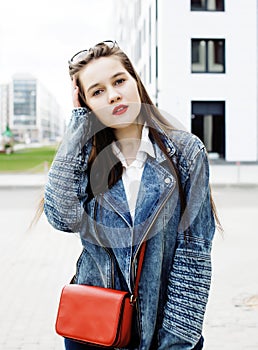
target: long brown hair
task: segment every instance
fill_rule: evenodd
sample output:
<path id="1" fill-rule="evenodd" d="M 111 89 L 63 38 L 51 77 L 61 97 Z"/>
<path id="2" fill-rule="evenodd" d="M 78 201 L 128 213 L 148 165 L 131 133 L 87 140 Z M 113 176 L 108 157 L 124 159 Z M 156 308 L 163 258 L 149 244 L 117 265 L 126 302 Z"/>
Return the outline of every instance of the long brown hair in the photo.
<path id="1" fill-rule="evenodd" d="M 102 42 L 87 50 L 79 60 L 69 62 L 69 72 L 71 79 L 75 79 L 76 84 L 79 88 L 79 96 L 81 107 L 88 107 L 85 96 L 82 83 L 80 79 L 80 74 L 85 67 L 92 61 L 101 57 L 108 57 L 113 56 L 118 58 L 123 66 L 135 80 L 137 84 L 138 90 L 142 105 L 140 113 L 144 120 L 148 124 L 150 132 L 150 136 L 162 150 L 169 161 L 168 163 L 172 172 L 177 177 L 178 188 L 181 201 L 182 213 L 186 205 L 185 197 L 181 183 L 177 167 L 171 159 L 163 142 L 157 130 L 156 124 L 166 133 L 170 130 L 175 129 L 162 115 L 153 103 L 148 94 L 139 76 L 133 66 L 127 55 L 115 44 L 111 46 Z M 116 141 L 115 135 L 112 129 L 108 127 L 102 126 L 99 131 L 92 136 L 92 147 L 88 163 L 88 174 L 90 174 L 91 168 L 94 162 L 94 177 L 98 179 L 97 185 L 94 189 L 94 195 L 98 192 L 102 192 L 113 186 L 122 176 L 122 165 L 115 157 L 109 146 L 113 141 Z M 211 206 L 216 220 L 219 226 L 221 226 L 219 221 L 214 203 L 211 196 Z M 93 191 L 89 182 L 87 190 L 89 194 L 89 199 L 93 197 Z M 108 170 L 108 183 L 106 180 L 106 174 Z M 94 123 L 100 123 L 95 117 Z M 105 156 L 98 157 L 100 153 Z"/>

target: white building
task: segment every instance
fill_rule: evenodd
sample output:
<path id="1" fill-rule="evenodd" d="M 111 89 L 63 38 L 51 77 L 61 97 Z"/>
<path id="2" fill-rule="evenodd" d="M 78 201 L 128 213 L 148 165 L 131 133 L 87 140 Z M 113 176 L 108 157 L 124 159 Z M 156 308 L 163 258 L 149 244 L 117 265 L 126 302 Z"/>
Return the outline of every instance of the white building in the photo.
<path id="1" fill-rule="evenodd" d="M 28 74 L 15 74 L 9 86 L 9 124 L 16 141 L 23 142 L 41 142 L 47 140 L 54 140 L 60 137 L 63 131 L 64 122 L 61 121 L 60 114 L 60 108 L 55 99 L 43 86 L 36 78 Z"/>
<path id="2" fill-rule="evenodd" d="M 258 161 L 258 143 L 257 82 L 258 75 L 257 62 L 258 43 L 257 38 L 257 0 L 134 0 L 130 1 L 122 0 L 117 0 L 117 13 L 119 32 L 117 40 L 136 66 L 153 100 L 161 110 L 178 119 L 186 128 L 199 136 L 204 142 L 211 156 L 223 158 L 227 161 Z"/>

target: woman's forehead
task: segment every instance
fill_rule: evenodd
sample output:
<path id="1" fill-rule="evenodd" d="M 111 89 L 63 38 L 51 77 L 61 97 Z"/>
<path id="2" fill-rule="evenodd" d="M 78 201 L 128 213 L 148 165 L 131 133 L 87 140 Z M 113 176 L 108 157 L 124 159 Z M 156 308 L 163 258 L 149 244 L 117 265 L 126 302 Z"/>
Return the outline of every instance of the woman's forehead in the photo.
<path id="1" fill-rule="evenodd" d="M 88 85 L 100 81 L 112 78 L 115 75 L 119 73 L 126 73 L 127 71 L 122 64 L 118 58 L 114 56 L 110 56 L 112 57 L 102 57 L 95 59 L 88 63 L 86 67 L 81 71 L 80 77 L 83 82 Z"/>

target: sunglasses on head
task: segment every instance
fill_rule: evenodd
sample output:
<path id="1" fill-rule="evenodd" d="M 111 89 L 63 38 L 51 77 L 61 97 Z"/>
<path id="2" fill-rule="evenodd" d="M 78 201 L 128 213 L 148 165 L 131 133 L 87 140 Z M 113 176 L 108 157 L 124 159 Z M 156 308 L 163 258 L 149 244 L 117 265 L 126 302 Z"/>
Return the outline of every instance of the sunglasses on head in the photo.
<path id="1" fill-rule="evenodd" d="M 67 62 L 70 64 L 72 63 L 73 64 L 82 61 L 85 57 L 85 55 L 93 48 L 88 48 L 90 49 L 85 49 L 80 51 L 73 55 L 71 59 Z M 95 47 L 105 45 L 109 46 L 111 49 L 115 47 L 118 47 L 118 45 L 116 41 L 109 40 L 105 40 L 105 41 L 99 43 L 94 46 Z"/>

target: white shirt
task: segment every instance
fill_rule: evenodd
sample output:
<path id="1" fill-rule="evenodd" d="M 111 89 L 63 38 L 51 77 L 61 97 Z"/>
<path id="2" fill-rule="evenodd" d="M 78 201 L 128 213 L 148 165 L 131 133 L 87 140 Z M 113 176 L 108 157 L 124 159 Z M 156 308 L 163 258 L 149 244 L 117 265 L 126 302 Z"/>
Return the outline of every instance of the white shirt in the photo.
<path id="1" fill-rule="evenodd" d="M 136 203 L 144 167 L 147 158 L 147 154 L 154 158 L 155 156 L 153 145 L 149 137 L 149 127 L 145 124 L 143 125 L 140 145 L 136 155 L 136 159 L 129 165 L 128 165 L 124 156 L 115 141 L 112 144 L 112 148 L 113 152 L 121 162 L 123 167 L 122 181 L 124 186 L 127 199 L 132 220 L 134 223 L 135 211 Z"/>

